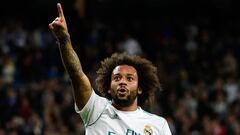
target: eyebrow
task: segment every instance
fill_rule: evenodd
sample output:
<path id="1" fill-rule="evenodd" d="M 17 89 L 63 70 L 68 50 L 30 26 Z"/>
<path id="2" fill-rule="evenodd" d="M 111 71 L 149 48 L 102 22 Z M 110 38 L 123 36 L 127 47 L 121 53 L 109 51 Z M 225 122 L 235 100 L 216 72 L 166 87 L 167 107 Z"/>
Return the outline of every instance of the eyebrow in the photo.
<path id="1" fill-rule="evenodd" d="M 127 76 L 134 76 L 134 74 L 128 73 L 127 72 Z M 113 74 L 113 76 L 122 75 L 119 73 L 115 73 L 117 74 Z"/>

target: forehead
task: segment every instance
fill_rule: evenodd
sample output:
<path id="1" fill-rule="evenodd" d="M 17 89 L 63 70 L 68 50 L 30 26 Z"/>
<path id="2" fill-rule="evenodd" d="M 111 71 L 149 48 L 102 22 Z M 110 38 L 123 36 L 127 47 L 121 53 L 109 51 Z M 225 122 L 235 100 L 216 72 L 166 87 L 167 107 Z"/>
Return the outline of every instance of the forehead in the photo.
<path id="1" fill-rule="evenodd" d="M 115 74 L 121 74 L 122 73 L 131 74 L 135 75 L 133 74 L 137 74 L 137 73 L 136 69 L 132 66 L 126 65 L 118 65 L 120 66 L 116 66 L 113 70 L 112 74 L 114 75 Z"/>

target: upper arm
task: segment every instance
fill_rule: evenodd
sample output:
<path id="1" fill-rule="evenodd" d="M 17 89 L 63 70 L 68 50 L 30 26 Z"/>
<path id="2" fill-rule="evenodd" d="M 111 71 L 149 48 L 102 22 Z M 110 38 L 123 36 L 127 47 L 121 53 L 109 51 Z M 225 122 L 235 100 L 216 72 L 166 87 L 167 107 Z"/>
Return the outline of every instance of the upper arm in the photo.
<path id="1" fill-rule="evenodd" d="M 162 128 L 163 134 L 166 135 L 172 135 L 172 134 L 169 127 L 168 123 L 164 118 L 164 124 Z"/>
<path id="2" fill-rule="evenodd" d="M 71 79 L 73 87 L 73 93 L 76 104 L 79 109 L 82 109 L 88 101 L 92 93 L 92 87 L 89 80 L 87 76 L 84 73 L 81 75 L 72 76 Z"/>

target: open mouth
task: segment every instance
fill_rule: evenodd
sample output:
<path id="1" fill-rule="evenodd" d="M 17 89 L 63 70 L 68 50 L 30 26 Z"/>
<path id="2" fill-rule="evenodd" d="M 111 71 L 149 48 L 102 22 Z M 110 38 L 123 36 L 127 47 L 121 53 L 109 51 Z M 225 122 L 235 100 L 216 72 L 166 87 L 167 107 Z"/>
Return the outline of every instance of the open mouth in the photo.
<path id="1" fill-rule="evenodd" d="M 121 96 L 122 96 L 126 95 L 128 90 L 125 88 L 119 88 L 117 91 L 117 93 Z"/>

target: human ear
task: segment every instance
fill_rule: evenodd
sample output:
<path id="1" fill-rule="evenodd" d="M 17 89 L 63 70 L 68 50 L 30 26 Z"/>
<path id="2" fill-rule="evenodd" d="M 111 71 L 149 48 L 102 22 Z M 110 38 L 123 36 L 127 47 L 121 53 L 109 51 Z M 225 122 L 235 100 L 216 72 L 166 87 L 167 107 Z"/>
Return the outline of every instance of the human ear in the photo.
<path id="1" fill-rule="evenodd" d="M 142 89 L 139 87 L 137 92 L 139 95 L 142 94 Z"/>
<path id="2" fill-rule="evenodd" d="M 111 90 L 110 89 L 106 92 L 109 94 L 111 94 Z"/>

